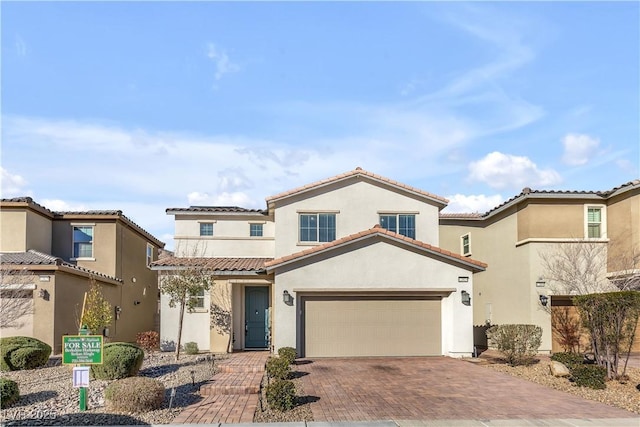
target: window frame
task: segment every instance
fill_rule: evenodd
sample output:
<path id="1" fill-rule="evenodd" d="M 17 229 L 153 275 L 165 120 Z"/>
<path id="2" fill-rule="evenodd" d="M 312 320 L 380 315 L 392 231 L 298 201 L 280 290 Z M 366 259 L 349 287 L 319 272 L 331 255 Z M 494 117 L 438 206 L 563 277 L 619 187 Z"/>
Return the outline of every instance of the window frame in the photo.
<path id="1" fill-rule="evenodd" d="M 199 236 L 202 237 L 212 237 L 214 234 L 214 222 L 199 222 Z M 210 228 L 210 234 L 203 234 L 203 226 L 209 226 Z"/>
<path id="2" fill-rule="evenodd" d="M 584 238 L 590 240 L 606 239 L 607 233 L 607 224 L 606 205 L 600 204 L 585 204 L 584 207 Z M 599 224 L 600 231 L 599 236 L 591 237 L 589 232 L 591 224 L 595 224 L 597 223 L 593 221 L 589 221 L 589 211 L 597 209 L 600 213 L 600 220 L 597 224 Z"/>
<path id="3" fill-rule="evenodd" d="M 264 223 L 249 223 L 249 236 L 252 237 L 264 237 Z M 254 235 L 254 227 L 258 227 L 255 230 L 259 230 L 259 234 L 255 234 Z"/>
<path id="4" fill-rule="evenodd" d="M 335 212 L 320 211 L 316 212 L 298 212 L 298 242 L 303 244 L 326 243 L 336 240 L 337 232 L 337 215 Z M 311 227 L 306 224 L 303 233 L 303 217 L 315 218 L 315 227 Z M 304 232 L 308 232 L 314 229 L 315 231 L 315 239 L 303 239 Z M 330 221 L 321 228 L 321 223 L 323 219 L 327 220 L 332 219 L 332 225 Z"/>
<path id="5" fill-rule="evenodd" d="M 198 302 L 191 307 L 195 310 L 202 310 L 206 309 L 205 303 L 205 299 L 206 295 L 204 289 L 200 289 L 198 292 L 198 295 L 191 295 L 189 296 L 190 300 L 194 300 Z"/>
<path id="6" fill-rule="evenodd" d="M 399 213 L 379 212 L 378 217 L 379 225 L 384 229 L 404 236 L 415 240 L 416 238 L 417 227 L 416 226 L 416 213 Z M 384 217 L 394 218 L 394 223 L 395 225 L 393 230 L 384 226 L 383 216 Z M 411 218 L 413 222 L 413 227 L 402 226 L 402 217 Z M 412 230 L 412 234 L 408 231 L 406 230 Z"/>
<path id="7" fill-rule="evenodd" d="M 95 260 L 94 256 L 95 254 L 94 246 L 95 240 L 95 224 L 81 224 L 71 224 L 72 238 L 71 252 L 72 252 L 71 260 Z M 91 241 L 76 241 L 76 229 L 81 229 L 79 228 L 91 229 Z M 90 244 L 91 250 L 91 254 L 88 256 L 80 256 L 80 251 L 76 252 L 76 243 Z"/>
<path id="8" fill-rule="evenodd" d="M 146 265 L 148 268 L 153 261 L 153 258 L 154 246 L 149 243 L 147 243 L 146 246 L 146 250 L 145 254 L 146 258 Z"/>
<path id="9" fill-rule="evenodd" d="M 460 251 L 461 255 L 466 256 L 471 256 L 472 253 L 471 248 L 471 238 L 470 233 L 467 233 L 461 236 L 460 237 Z M 467 249 L 466 251 L 465 249 L 465 245 Z M 465 243 L 465 238 L 467 242 Z"/>

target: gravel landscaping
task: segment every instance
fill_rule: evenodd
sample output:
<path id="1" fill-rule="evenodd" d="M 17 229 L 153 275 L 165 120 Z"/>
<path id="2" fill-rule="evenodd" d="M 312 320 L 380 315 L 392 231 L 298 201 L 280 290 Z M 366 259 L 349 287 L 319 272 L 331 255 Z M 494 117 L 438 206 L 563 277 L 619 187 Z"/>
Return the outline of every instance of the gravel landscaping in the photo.
<path id="1" fill-rule="evenodd" d="M 640 368 L 627 367 L 628 380 L 624 382 L 614 381 L 607 381 L 605 390 L 597 390 L 577 386 L 566 378 L 555 377 L 550 374 L 550 358 L 543 356 L 539 357 L 536 364 L 528 366 L 510 366 L 495 353 L 481 354 L 482 366 L 512 375 L 542 385 L 587 399 L 618 407 L 635 413 L 640 414 Z"/>

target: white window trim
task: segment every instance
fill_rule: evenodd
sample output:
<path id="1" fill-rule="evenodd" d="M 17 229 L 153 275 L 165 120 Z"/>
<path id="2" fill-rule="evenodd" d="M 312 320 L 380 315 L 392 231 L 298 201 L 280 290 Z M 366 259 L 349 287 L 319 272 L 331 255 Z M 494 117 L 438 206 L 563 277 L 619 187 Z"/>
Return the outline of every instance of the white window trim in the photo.
<path id="1" fill-rule="evenodd" d="M 216 221 L 198 221 L 198 236 L 202 238 L 210 238 L 214 236 L 215 234 L 215 229 L 214 224 L 215 226 Z M 201 225 L 203 224 L 211 224 L 212 226 L 212 234 L 210 235 L 202 235 L 202 230 Z"/>
<path id="2" fill-rule="evenodd" d="M 327 214 L 330 215 L 335 215 L 336 239 L 338 238 L 338 215 L 340 211 L 330 210 L 298 210 L 298 223 L 297 227 L 298 237 L 298 246 L 310 246 L 321 245 L 330 242 L 323 242 L 319 240 L 311 241 L 303 241 L 300 239 L 301 235 L 300 231 L 301 221 L 301 215 L 316 215 L 318 218 L 318 239 L 319 237 L 319 215 Z"/>
<path id="3" fill-rule="evenodd" d="M 471 237 L 470 233 L 466 233 L 466 234 L 460 236 L 460 253 L 464 256 L 471 256 L 472 254 Z M 469 250 L 465 253 L 464 246 L 464 238 L 468 236 L 468 244 Z"/>
<path id="4" fill-rule="evenodd" d="M 607 214 L 606 205 L 602 204 L 584 204 L 584 238 L 587 240 L 601 240 L 607 238 Z M 596 208 L 600 209 L 601 214 L 600 231 L 600 237 L 594 238 L 589 238 L 588 231 L 588 210 L 591 208 Z"/>
<path id="5" fill-rule="evenodd" d="M 96 223 L 76 223 L 72 222 L 71 224 L 70 222 L 72 238 L 71 253 L 73 256 L 74 252 L 75 241 L 74 236 L 74 229 L 77 227 L 92 227 L 92 241 L 91 239 L 92 257 L 71 257 L 70 260 L 73 261 L 95 261 L 95 233 Z"/>
<path id="6" fill-rule="evenodd" d="M 147 266 L 148 268 L 153 261 L 153 258 L 154 246 L 149 243 L 146 244 L 145 254 L 145 258 L 147 263 Z M 149 255 L 149 248 L 151 248 L 151 254 L 149 258 Z"/>
<path id="7" fill-rule="evenodd" d="M 249 227 L 250 225 L 249 232 L 249 237 L 253 239 L 258 239 L 264 237 L 264 224 L 267 222 L 249 222 Z M 262 235 L 260 236 L 252 236 L 251 233 L 251 227 L 254 225 L 259 225 L 263 227 L 261 227 Z"/>

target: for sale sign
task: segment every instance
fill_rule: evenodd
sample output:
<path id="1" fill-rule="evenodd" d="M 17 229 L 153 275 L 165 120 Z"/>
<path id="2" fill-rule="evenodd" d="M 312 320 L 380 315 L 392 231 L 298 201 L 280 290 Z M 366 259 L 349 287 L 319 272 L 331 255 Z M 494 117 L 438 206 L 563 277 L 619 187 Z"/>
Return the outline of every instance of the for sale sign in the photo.
<path id="1" fill-rule="evenodd" d="M 63 364 L 103 364 L 103 339 L 102 335 L 78 335 L 76 336 L 63 336 Z"/>

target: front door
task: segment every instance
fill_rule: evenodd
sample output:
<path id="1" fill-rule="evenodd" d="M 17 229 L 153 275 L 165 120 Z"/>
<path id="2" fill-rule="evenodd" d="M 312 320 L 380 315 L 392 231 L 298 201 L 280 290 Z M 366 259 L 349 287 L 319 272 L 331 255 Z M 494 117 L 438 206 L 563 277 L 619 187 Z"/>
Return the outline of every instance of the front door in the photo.
<path id="1" fill-rule="evenodd" d="M 257 287 L 245 287 L 245 348 L 268 348 L 268 326 L 267 322 L 269 303 L 269 288 L 263 286 Z"/>

